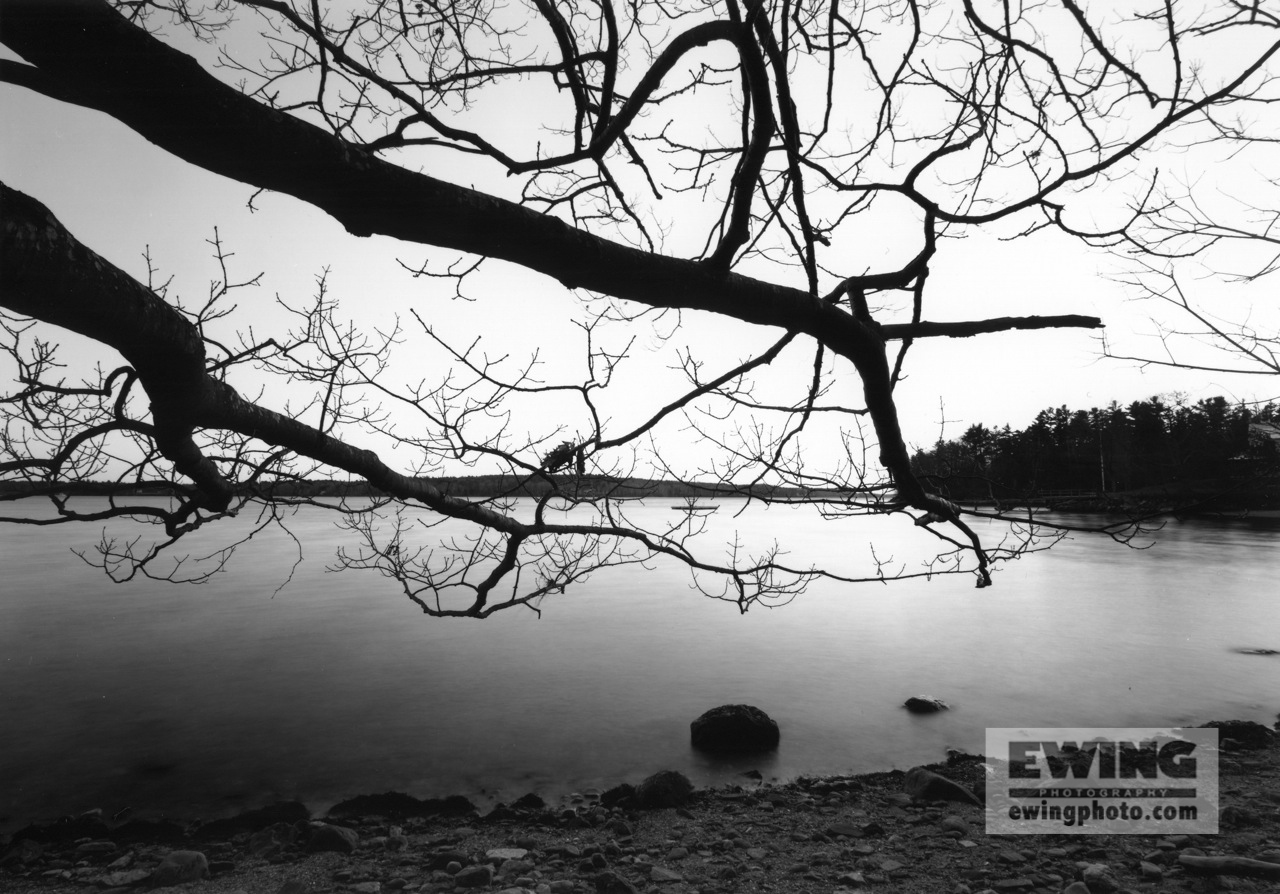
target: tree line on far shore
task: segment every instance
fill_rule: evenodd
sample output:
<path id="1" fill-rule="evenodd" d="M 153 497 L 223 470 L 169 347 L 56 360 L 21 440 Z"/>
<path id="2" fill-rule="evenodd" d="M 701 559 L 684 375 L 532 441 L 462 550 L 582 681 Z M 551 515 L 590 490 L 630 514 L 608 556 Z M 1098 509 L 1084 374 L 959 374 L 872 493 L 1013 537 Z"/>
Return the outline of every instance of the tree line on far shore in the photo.
<path id="1" fill-rule="evenodd" d="M 788 499 L 800 494 L 799 489 L 763 484 L 736 487 L 723 482 L 693 482 L 636 478 L 616 479 L 598 475 L 576 476 L 569 473 L 518 476 L 499 474 L 422 478 L 445 495 L 465 498 L 542 497 L 552 492 L 558 482 L 562 489 L 589 498 L 610 497 L 616 499 L 677 498 L 687 501 L 749 495 L 769 499 Z M 0 496 L 41 496 L 52 492 L 72 496 L 114 496 L 179 494 L 183 488 L 170 482 L 158 481 L 123 482 L 101 481 L 64 482 L 54 486 L 20 480 L 0 480 Z M 348 498 L 379 498 L 386 494 L 363 480 L 321 479 L 295 479 L 239 489 L 243 495 L 309 499 Z"/>
<path id="2" fill-rule="evenodd" d="M 1032 498 L 1043 494 L 1061 498 L 1171 496 L 1189 498 L 1233 494 L 1232 503 L 1254 505 L 1277 500 L 1275 484 L 1280 458 L 1280 404 L 1231 403 L 1221 395 L 1191 403 L 1178 396 L 1159 395 L 1122 406 L 1114 401 L 1104 408 L 1072 410 L 1065 406 L 1041 410 L 1030 425 L 1020 430 L 972 425 L 958 439 L 937 441 L 929 450 L 918 450 L 912 458 L 916 473 L 932 483 L 942 496 L 963 500 Z"/>

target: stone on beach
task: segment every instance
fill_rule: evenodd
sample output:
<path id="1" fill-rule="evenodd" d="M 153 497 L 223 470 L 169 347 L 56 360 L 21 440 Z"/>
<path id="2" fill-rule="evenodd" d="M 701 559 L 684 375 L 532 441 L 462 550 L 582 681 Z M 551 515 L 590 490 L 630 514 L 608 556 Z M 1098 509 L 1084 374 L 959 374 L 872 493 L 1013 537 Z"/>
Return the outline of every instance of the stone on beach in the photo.
<path id="1" fill-rule="evenodd" d="M 334 852 L 351 853 L 355 851 L 358 841 L 358 834 L 353 830 L 342 826 L 320 823 L 315 826 L 307 843 L 307 850 L 311 852 Z"/>
<path id="2" fill-rule="evenodd" d="M 480 864 L 464 868 L 454 875 L 454 883 L 459 887 L 487 887 L 492 883 L 494 876 L 493 868 L 487 864 Z"/>
<path id="3" fill-rule="evenodd" d="M 655 774 L 642 781 L 636 789 L 636 800 L 641 807 L 654 808 L 677 807 L 685 803 L 693 791 L 692 783 L 682 774 L 676 771 L 667 770 Z"/>
<path id="4" fill-rule="evenodd" d="M 208 876 L 209 870 L 207 857 L 203 853 L 196 851 L 173 851 L 166 856 L 151 874 L 147 882 L 153 887 L 167 887 L 200 880 Z"/>
<path id="5" fill-rule="evenodd" d="M 1277 733 L 1257 722 L 1238 720 L 1230 721 L 1213 721 L 1203 724 L 1201 728 L 1213 728 L 1218 729 L 1220 740 L 1231 739 L 1243 750 L 1259 750 L 1269 748 L 1277 740 Z"/>
<path id="6" fill-rule="evenodd" d="M 907 772 L 904 781 L 904 790 L 912 799 L 920 801 L 955 801 L 983 806 L 982 801 L 971 791 L 963 785 L 922 767 L 915 767 Z"/>

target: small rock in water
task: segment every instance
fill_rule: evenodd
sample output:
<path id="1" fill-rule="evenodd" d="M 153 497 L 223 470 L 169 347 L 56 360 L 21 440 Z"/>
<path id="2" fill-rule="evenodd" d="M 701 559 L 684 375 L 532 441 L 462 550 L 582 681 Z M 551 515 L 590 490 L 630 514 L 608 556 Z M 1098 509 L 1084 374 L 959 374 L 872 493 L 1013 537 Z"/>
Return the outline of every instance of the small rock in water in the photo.
<path id="1" fill-rule="evenodd" d="M 510 806 L 514 809 L 528 811 L 537 811 L 545 809 L 547 806 L 545 800 L 540 796 L 534 793 L 527 793 L 514 801 Z"/>
<path id="2" fill-rule="evenodd" d="M 933 713 L 949 709 L 949 706 L 941 700 L 928 695 L 922 695 L 910 697 L 904 702 L 904 706 L 909 711 L 913 713 Z"/>

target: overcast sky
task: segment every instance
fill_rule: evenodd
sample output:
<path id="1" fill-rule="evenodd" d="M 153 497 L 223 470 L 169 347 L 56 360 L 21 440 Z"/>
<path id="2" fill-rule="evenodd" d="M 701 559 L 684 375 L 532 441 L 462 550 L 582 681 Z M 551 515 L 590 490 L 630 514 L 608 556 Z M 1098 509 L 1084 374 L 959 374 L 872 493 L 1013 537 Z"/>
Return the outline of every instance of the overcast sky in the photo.
<path id="1" fill-rule="evenodd" d="M 79 239 L 138 278 L 146 277 L 142 254 L 147 245 L 162 274 L 175 276 L 175 291 L 193 300 L 202 295 L 215 271 L 206 242 L 216 225 L 242 276 L 264 273 L 261 288 L 239 294 L 241 328 L 251 323 L 261 335 L 277 334 L 284 319 L 272 305 L 276 295 L 300 303 L 311 293 L 315 276 L 325 267 L 344 314 L 382 326 L 412 308 L 461 345 L 482 333 L 497 352 L 529 353 L 531 341 L 543 344 L 550 374 L 575 375 L 571 362 L 558 369 L 551 352 L 580 357 L 576 330 L 566 325 L 575 301 L 552 282 L 512 268 L 496 268 L 470 287 L 474 303 L 453 301 L 446 283 L 410 277 L 396 259 L 415 264 L 433 255 L 427 249 L 380 237 L 354 238 L 327 216 L 291 198 L 269 194 L 256 199 L 256 214 L 247 207 L 252 189 L 176 160 L 105 115 L 51 100 L 8 85 L 0 85 L 0 178 L 45 203 Z M 1045 406 L 1087 408 L 1175 392 L 1197 399 L 1221 393 L 1231 400 L 1269 398 L 1278 390 L 1259 378 L 1162 369 L 1103 359 L 1099 332 L 1059 329 L 917 343 L 898 394 L 904 430 L 911 446 L 927 445 L 937 438 L 945 414 L 947 437 L 956 437 L 971 423 L 1024 427 Z M 1126 267 L 1113 255 L 1050 234 L 1011 244 L 980 236 L 944 243 L 932 266 L 927 319 L 950 320 L 1009 315 L 1078 313 L 1100 316 L 1118 353 L 1161 355 L 1150 318 L 1159 309 L 1113 278 Z M 712 369 L 725 368 L 776 337 L 776 333 L 751 333 L 732 321 L 689 314 L 685 340 Z M 638 418 L 659 405 L 643 380 L 622 383 L 621 405 L 630 405 Z M 1253 299 L 1263 311 L 1276 306 L 1274 286 L 1265 280 L 1235 296 L 1237 312 Z M 1258 170 L 1246 166 L 1231 185 L 1247 193 Z M 811 360 L 807 348 L 790 359 L 801 372 Z M 92 356 L 99 348 L 76 344 L 75 357 Z M 530 116 L 527 108 L 510 125 L 519 128 Z"/>

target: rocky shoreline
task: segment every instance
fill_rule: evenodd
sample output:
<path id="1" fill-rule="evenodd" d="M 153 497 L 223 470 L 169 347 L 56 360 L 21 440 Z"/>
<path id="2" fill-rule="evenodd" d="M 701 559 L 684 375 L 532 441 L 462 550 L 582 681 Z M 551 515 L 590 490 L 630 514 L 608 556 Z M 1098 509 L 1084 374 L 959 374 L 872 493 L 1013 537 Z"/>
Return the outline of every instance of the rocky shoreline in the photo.
<path id="1" fill-rule="evenodd" d="M 168 888 L 200 894 L 366 894 L 480 892 L 507 894 L 729 894 L 754 891 L 840 894 L 859 891 L 960 894 L 991 892 L 1094 894 L 1161 891 L 1280 891 L 1280 735 L 1249 723 L 1221 753 L 1219 835 L 987 836 L 981 799 L 985 777 L 980 757 L 958 754 L 928 768 L 842 777 L 804 778 L 778 786 L 749 779 L 728 788 L 694 791 L 678 773 L 659 773 L 640 785 L 577 793 L 551 806 L 533 794 L 481 814 L 464 798 L 423 801 L 399 794 L 353 798 L 316 819 L 299 803 L 282 804 L 190 828 L 167 822 L 131 821 L 111 825 L 96 813 L 21 830 L 0 846 L 0 892 L 62 894 Z"/>

